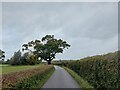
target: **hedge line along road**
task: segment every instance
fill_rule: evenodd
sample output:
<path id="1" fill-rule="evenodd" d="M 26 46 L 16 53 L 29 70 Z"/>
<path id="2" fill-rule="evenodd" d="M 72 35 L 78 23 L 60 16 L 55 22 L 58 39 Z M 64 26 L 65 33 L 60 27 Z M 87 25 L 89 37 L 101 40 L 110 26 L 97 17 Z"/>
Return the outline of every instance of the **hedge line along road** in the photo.
<path id="1" fill-rule="evenodd" d="M 43 86 L 42 88 L 80 88 L 80 87 L 77 83 L 69 74 L 69 73 L 62 68 L 58 66 L 54 66 L 55 68 L 55 72 L 53 74 Z"/>

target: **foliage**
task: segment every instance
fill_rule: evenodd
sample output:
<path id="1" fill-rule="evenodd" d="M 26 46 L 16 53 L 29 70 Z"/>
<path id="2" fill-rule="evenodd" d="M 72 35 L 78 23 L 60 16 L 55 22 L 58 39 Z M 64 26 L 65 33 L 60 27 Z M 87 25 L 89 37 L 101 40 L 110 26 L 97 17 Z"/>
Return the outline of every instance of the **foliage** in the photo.
<path id="1" fill-rule="evenodd" d="M 29 52 L 24 53 L 21 57 L 21 64 L 24 65 L 29 65 L 28 58 L 29 60 L 28 56 L 29 58 Z"/>
<path id="2" fill-rule="evenodd" d="M 120 66 L 119 68 L 120 64 L 119 62 L 120 58 L 119 60 L 119 54 L 118 56 L 119 51 L 114 53 L 109 53 L 105 55 L 100 55 L 89 57 L 84 58 L 80 60 L 68 62 L 62 62 L 62 65 L 67 67 L 71 69 L 77 73 L 79 75 L 85 79 L 93 86 L 98 89 L 103 89 L 101 90 L 112 88 L 120 88 L 120 77 L 119 79 L 120 75 L 119 72 Z"/>
<path id="3" fill-rule="evenodd" d="M 7 59 L 7 61 L 4 61 L 4 64 L 10 64 L 10 59 Z"/>
<path id="4" fill-rule="evenodd" d="M 29 44 L 23 44 L 23 49 L 21 50 L 25 51 L 23 50 L 28 50 L 32 52 L 33 52 L 34 56 L 35 54 L 38 59 L 41 58 L 39 59 L 44 60 L 48 62 L 48 64 L 51 64 L 51 61 L 56 57 L 54 56 L 58 53 L 63 53 L 63 50 L 66 48 L 70 47 L 69 43 L 68 45 L 67 42 L 60 39 L 56 39 L 55 40 L 54 35 L 46 35 L 46 36 L 41 39 L 42 40 L 37 40 L 29 42 L 27 43 Z M 34 51 L 30 50 L 29 47 L 33 47 Z"/>
<path id="5" fill-rule="evenodd" d="M 18 82 L 18 84 L 17 83 L 15 87 L 18 90 L 18 89 L 33 89 L 33 88 L 39 88 L 42 87 L 42 86 L 45 83 L 46 79 L 48 79 L 48 75 L 49 75 L 49 78 L 54 70 L 54 68 L 53 67 L 50 67 L 50 68 L 41 73 L 40 71 L 39 73 L 32 76 L 33 77 L 27 78 L 19 82 Z M 49 74 L 50 74 L 50 75 Z"/>
<path id="6" fill-rule="evenodd" d="M 21 63 L 21 53 L 19 49 L 17 52 L 15 52 L 13 56 L 10 60 L 10 64 L 13 65 L 20 65 Z"/>
<path id="7" fill-rule="evenodd" d="M 42 80 L 45 79 L 46 74 L 50 73 L 50 71 L 52 71 L 54 67 L 52 66 L 45 66 L 47 65 L 44 66 L 35 68 L 21 71 L 7 74 L 3 74 L 2 77 L 2 86 L 3 90 L 7 88 L 10 88 L 18 90 L 19 89 L 24 88 L 29 89 L 33 87 L 42 81 L 43 82 Z"/>
<path id="8" fill-rule="evenodd" d="M 41 63 L 40 62 L 36 56 L 37 55 L 29 55 L 28 60 L 27 58 L 27 62 L 30 64 L 28 65 L 33 65 Z"/>
<path id="9" fill-rule="evenodd" d="M 5 56 L 5 52 L 0 49 L 0 63 L 4 63 Z"/>
<path id="10" fill-rule="evenodd" d="M 5 63 L 10 63 L 10 65 L 32 65 L 39 64 L 40 63 L 40 59 L 39 61 L 38 59 L 34 54 L 27 52 L 22 55 L 20 50 L 16 52 L 15 52 L 12 58 Z"/>
<path id="11" fill-rule="evenodd" d="M 75 79 L 83 90 L 87 90 L 91 88 L 94 88 L 93 86 L 92 86 L 85 80 L 72 70 L 66 67 L 63 68 Z M 94 90 L 95 89 L 93 89 L 93 90 Z"/>

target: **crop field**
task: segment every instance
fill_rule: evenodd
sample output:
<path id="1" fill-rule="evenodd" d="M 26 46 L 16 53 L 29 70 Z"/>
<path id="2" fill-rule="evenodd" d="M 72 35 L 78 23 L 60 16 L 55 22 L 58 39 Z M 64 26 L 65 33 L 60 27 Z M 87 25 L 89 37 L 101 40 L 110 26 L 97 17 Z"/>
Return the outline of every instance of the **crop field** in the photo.
<path id="1" fill-rule="evenodd" d="M 3 64 L 0 65 L 0 70 L 1 70 L 0 74 L 6 74 L 11 72 L 15 72 L 19 71 L 33 68 L 45 66 L 43 64 L 35 65 L 29 65 L 17 66 L 13 66 L 6 64 L 1 65 Z"/>

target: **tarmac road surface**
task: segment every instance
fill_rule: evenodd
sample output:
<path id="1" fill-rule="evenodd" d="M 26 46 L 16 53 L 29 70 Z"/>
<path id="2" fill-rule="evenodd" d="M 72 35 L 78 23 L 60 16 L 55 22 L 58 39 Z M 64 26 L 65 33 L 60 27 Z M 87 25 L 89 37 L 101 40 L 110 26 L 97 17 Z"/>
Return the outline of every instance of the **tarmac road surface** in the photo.
<path id="1" fill-rule="evenodd" d="M 55 72 L 53 74 L 43 86 L 42 88 L 80 88 L 80 87 L 77 83 L 69 74 L 69 73 L 62 68 L 58 66 L 54 66 L 55 68 Z"/>

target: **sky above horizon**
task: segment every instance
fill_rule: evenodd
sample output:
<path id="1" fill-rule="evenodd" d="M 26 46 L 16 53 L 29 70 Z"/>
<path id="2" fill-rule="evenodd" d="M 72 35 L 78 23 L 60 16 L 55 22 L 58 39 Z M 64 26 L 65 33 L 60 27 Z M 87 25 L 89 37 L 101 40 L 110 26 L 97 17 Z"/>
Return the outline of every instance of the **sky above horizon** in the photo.
<path id="1" fill-rule="evenodd" d="M 6 59 L 12 57 L 15 51 L 21 50 L 23 44 L 36 39 L 40 39 L 44 36 L 48 34 L 52 35 L 56 35 L 54 36 L 59 39 L 60 38 L 67 41 L 71 46 L 69 49 L 65 50 L 63 54 L 57 54 L 56 59 L 62 59 L 67 60 L 72 59 L 79 59 L 84 57 L 107 53 L 110 52 L 117 51 L 118 49 L 118 3 L 108 2 L 103 2 L 99 3 L 95 2 L 81 2 L 77 3 L 71 2 L 38 2 L 40 3 L 32 2 L 5 2 L 3 3 L 2 4 L 2 40 L 0 39 L 2 42 L 2 46 L 0 46 L 6 53 Z"/>

